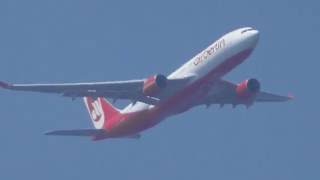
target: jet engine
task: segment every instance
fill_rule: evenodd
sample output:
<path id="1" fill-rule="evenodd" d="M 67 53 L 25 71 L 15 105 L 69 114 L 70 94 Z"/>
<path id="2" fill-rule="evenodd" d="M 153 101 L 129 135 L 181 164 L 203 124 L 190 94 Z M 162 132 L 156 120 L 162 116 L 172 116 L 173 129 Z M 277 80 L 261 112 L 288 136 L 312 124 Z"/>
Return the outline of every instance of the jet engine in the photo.
<path id="1" fill-rule="evenodd" d="M 238 97 L 242 100 L 250 102 L 251 101 L 255 98 L 256 94 L 260 91 L 260 82 L 256 79 L 252 79 L 254 78 L 246 80 L 245 81 L 239 84 L 236 88 L 236 92 Z"/>
<path id="2" fill-rule="evenodd" d="M 167 87 L 167 80 L 166 76 L 159 74 L 152 76 L 145 80 L 143 87 L 143 94 L 147 96 L 154 96 L 158 94 L 161 90 Z"/>

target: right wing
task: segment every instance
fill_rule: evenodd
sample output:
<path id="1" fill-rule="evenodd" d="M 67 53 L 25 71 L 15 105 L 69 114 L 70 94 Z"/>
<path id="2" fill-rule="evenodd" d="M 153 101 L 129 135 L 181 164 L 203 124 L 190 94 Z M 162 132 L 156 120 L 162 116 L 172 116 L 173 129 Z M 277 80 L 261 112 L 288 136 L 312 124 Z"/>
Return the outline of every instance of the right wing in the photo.
<path id="1" fill-rule="evenodd" d="M 293 96 L 289 95 L 290 96 L 283 96 L 270 93 L 264 92 L 259 92 L 256 97 L 255 100 L 257 102 L 282 102 L 287 101 L 293 99 Z"/>
<path id="2" fill-rule="evenodd" d="M 216 104 L 224 105 L 225 104 L 231 104 L 235 105 L 239 104 L 243 104 L 243 101 L 240 100 L 237 95 L 236 91 L 237 85 L 231 82 L 224 80 L 219 80 L 214 84 L 212 89 L 206 97 L 198 102 L 199 105 L 203 104 L 207 105 Z M 262 91 L 259 91 L 255 97 L 254 101 L 257 102 L 282 102 L 291 100 L 294 98 L 291 96 L 284 96 L 266 92 Z"/>

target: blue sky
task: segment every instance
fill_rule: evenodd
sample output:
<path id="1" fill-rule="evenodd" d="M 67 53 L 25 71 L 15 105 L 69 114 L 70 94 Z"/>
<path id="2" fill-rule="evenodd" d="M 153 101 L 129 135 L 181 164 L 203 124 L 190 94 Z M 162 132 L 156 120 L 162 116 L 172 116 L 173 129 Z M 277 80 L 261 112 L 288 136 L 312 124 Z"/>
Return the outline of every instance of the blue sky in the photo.
<path id="1" fill-rule="evenodd" d="M 156 127 L 145 132 L 141 140 L 115 140 L 92 142 L 85 138 L 70 138 L 48 137 L 42 135 L 46 130 L 92 127 L 89 117 L 81 100 L 74 101 L 55 95 L 0 91 L 0 106 L 1 122 L 0 179 L 7 179 L 113 179 L 131 180 L 136 179 L 183 179 L 187 180 L 200 179 L 242 180 L 297 179 L 319 179 L 320 157 L 319 126 L 319 59 L 320 5 L 318 1 L 279 0 L 260 1 L 248 0 L 236 1 L 226 0 L 204 1 L 110 1 L 94 0 L 90 1 L 6 0 L 0 2 L 0 80 L 21 83 L 35 83 L 123 80 L 147 77 L 156 73 L 168 74 L 223 34 L 239 27 L 252 26 L 258 29 L 261 33 L 259 45 L 251 57 L 243 64 L 226 76 L 226 79 L 236 82 L 252 77 L 258 78 L 262 83 L 262 88 L 269 91 L 285 94 L 292 92 L 297 98 L 292 102 L 280 104 L 258 104 L 247 111 L 243 106 L 233 109 L 228 106 L 222 109 L 213 106 L 208 110 L 202 107 L 196 108 L 186 113 L 170 118 Z"/>

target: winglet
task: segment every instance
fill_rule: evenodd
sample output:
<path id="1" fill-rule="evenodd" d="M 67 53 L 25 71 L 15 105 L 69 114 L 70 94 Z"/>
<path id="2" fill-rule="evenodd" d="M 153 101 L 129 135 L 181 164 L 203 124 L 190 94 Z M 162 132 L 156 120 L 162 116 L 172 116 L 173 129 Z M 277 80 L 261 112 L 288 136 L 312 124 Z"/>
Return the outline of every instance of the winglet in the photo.
<path id="1" fill-rule="evenodd" d="M 7 88 L 11 85 L 5 82 L 0 81 L 0 87 L 3 88 L 7 89 Z"/>

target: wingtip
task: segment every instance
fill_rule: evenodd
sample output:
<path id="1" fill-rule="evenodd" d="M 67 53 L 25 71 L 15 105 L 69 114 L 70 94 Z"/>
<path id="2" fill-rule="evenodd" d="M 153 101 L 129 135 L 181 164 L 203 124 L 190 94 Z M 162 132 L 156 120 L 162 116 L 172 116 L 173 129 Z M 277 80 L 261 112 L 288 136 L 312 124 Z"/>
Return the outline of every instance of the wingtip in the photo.
<path id="1" fill-rule="evenodd" d="M 1 81 L 0 82 L 0 87 L 3 88 L 8 88 L 10 85 L 8 83 Z"/>
<path id="2" fill-rule="evenodd" d="M 44 135 L 52 135 L 53 131 L 47 131 L 42 134 Z"/>
<path id="3" fill-rule="evenodd" d="M 289 93 L 288 96 L 288 100 L 292 100 L 296 98 L 295 97 L 292 93 Z"/>
<path id="4" fill-rule="evenodd" d="M 42 134 L 46 136 L 49 135 L 51 134 L 49 132 L 46 132 Z"/>

